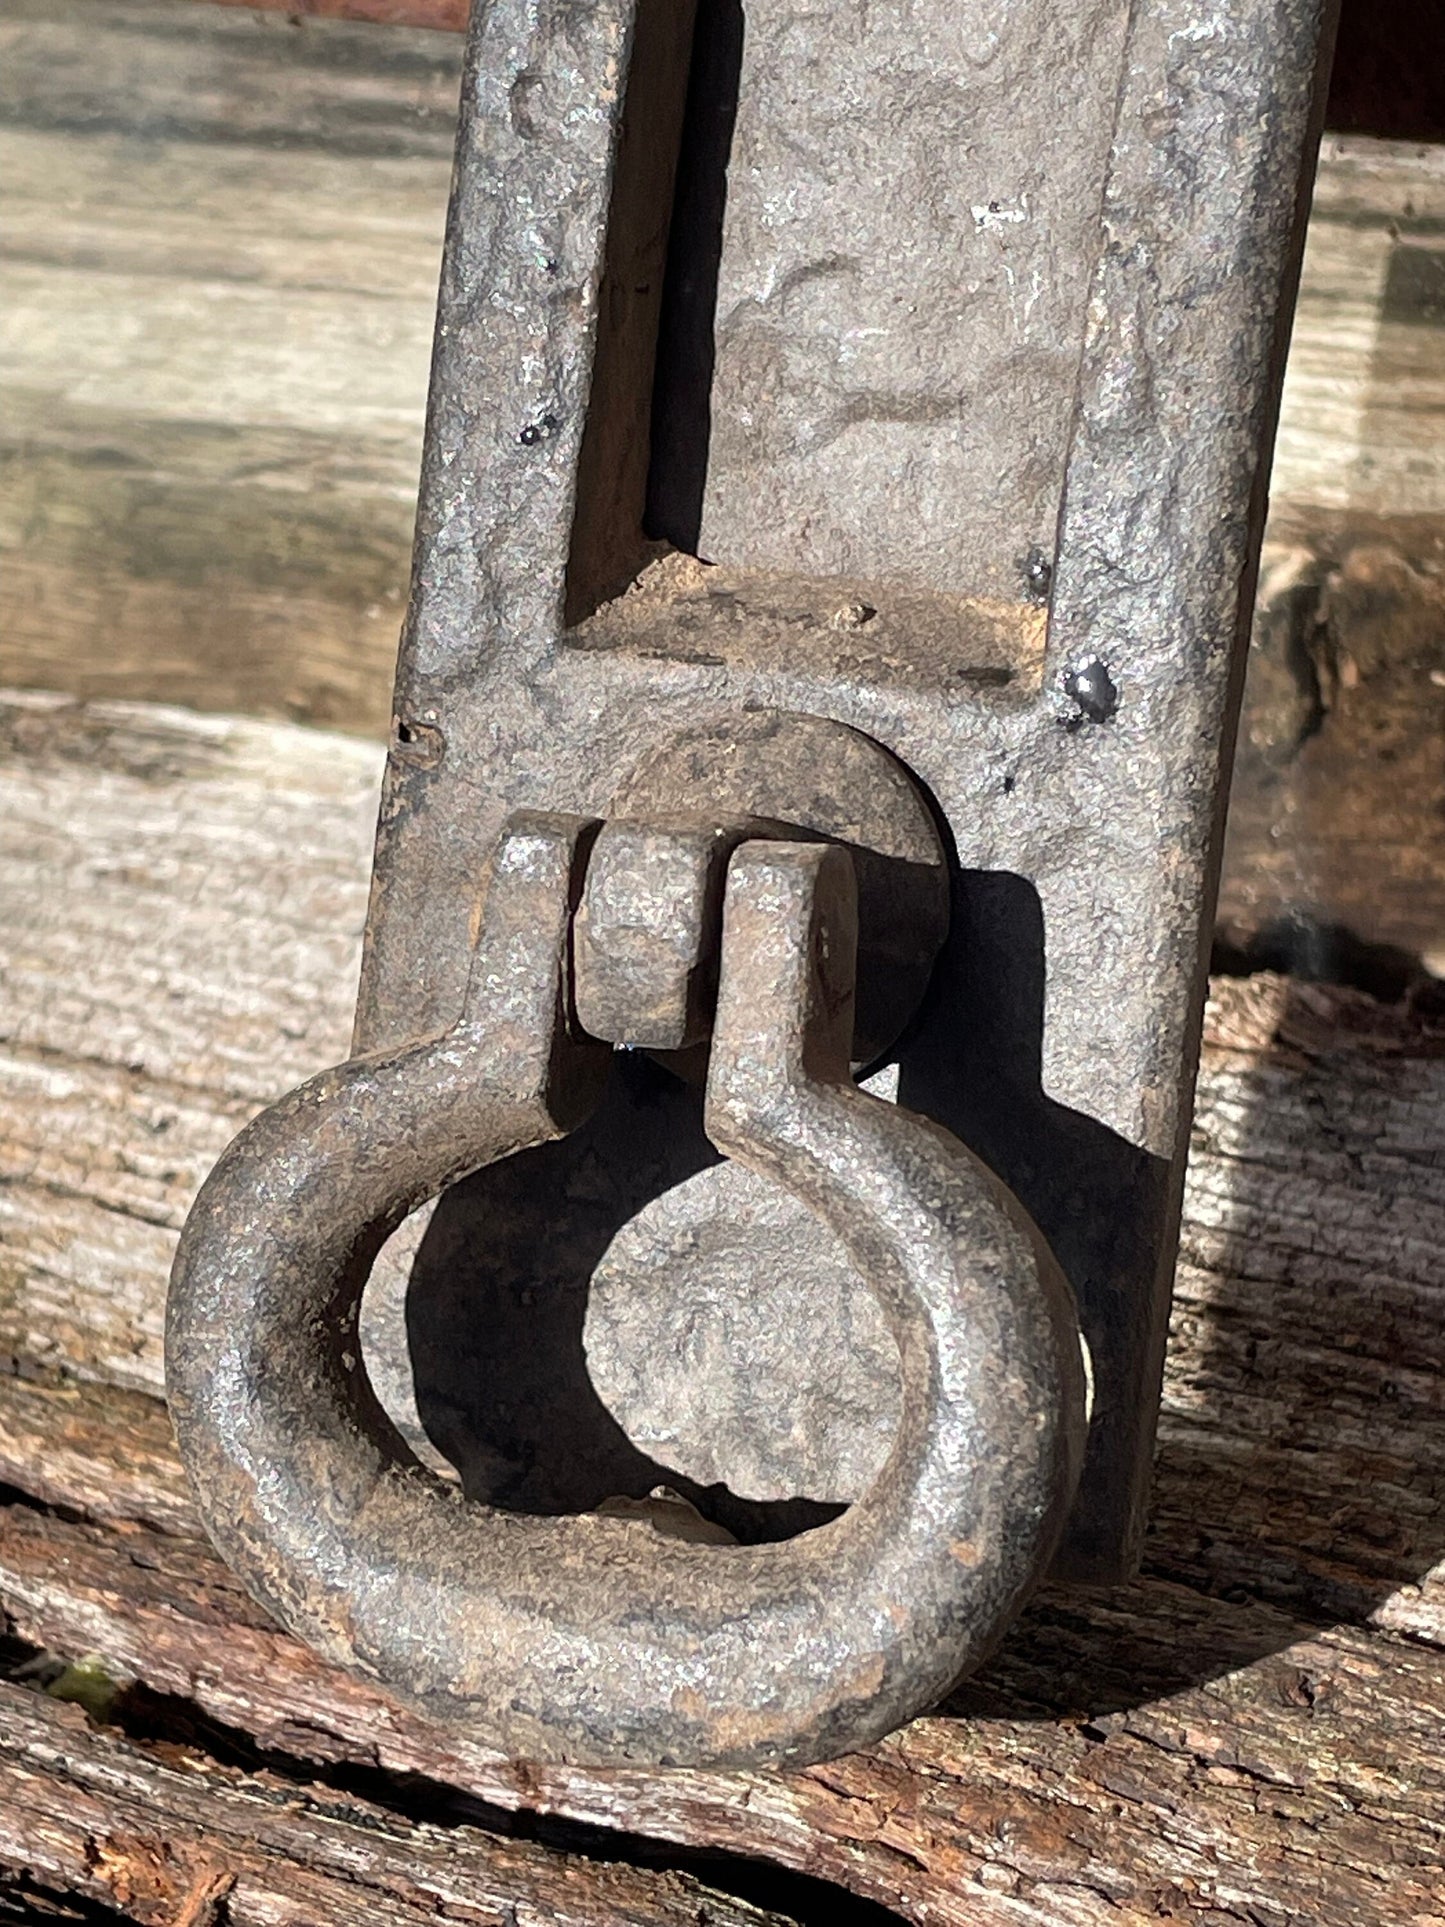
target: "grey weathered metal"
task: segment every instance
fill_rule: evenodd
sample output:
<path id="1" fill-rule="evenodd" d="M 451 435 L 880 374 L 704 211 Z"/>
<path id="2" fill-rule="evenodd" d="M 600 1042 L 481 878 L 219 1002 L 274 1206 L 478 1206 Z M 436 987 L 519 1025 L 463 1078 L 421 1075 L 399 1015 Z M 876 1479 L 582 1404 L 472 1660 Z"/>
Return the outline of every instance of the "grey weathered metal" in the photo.
<path id="1" fill-rule="evenodd" d="M 1064 16 L 1026 0 L 798 10 L 786 0 L 702 0 L 680 148 L 687 21 L 662 0 L 539 9 L 499 0 L 476 13 L 469 41 L 418 525 L 356 1034 L 359 1058 L 253 1125 L 207 1187 L 183 1244 L 172 1307 L 172 1398 L 203 1508 L 250 1584 L 308 1637 L 524 1753 L 602 1758 L 808 1758 L 885 1730 L 981 1655 L 1037 1572 L 1068 1500 L 1077 1361 L 1055 1258 L 1072 1292 L 1093 1378 L 1082 1471 L 1054 1570 L 1096 1580 L 1130 1569 L 1147 1486 L 1223 793 L 1331 0 L 1093 0 Z M 412 1275 L 408 1328 L 422 1418 L 462 1475 L 465 1503 L 405 1467 L 355 1351 L 354 1312 L 372 1250 L 401 1210 L 467 1170 L 438 1206 Z M 885 1052 L 863 1096 L 846 1088 L 842 1033 L 797 1001 L 804 941 L 849 870 L 863 898 L 859 1033 Z M 561 851 L 576 841 L 578 1008 L 607 1037 L 689 1051 L 621 1056 L 594 1113 L 566 1136 L 568 1069 L 596 1058 L 555 1000 L 567 939 Z M 675 1545 L 635 1519 L 581 1517 L 666 1483 L 746 1545 Z M 923 1388 L 917 1344 L 973 1373 L 992 1345 L 999 1384 Z M 918 1470 L 919 1425 L 950 1425 L 956 1491 Z M 664 1329 L 708 1369 L 637 1368 Z M 552 879 L 529 898 L 501 882 L 524 844 Z M 664 899 L 687 927 L 646 931 Z"/>
<path id="2" fill-rule="evenodd" d="M 577 1120 L 579 1101 L 597 1093 L 598 1047 L 569 1043 L 563 1004 L 569 886 L 581 823 L 521 815 L 503 833 L 484 900 L 465 1013 L 444 1038 L 327 1072 L 247 1127 L 209 1177 L 178 1252 L 168 1331 L 174 1418 L 214 1536 L 262 1600 L 330 1657 L 378 1675 L 428 1712 L 474 1724 L 527 1759 L 805 1762 L 887 1732 L 991 1650 L 1057 1540 L 1082 1455 L 1083 1375 L 1072 1298 L 1044 1241 L 990 1171 L 944 1131 L 854 1087 L 850 1075 L 856 911 L 850 859 L 827 844 L 750 842 L 729 866 L 715 1032 L 707 1080 L 707 1130 L 720 1149 L 785 1189 L 840 1237 L 885 1310 L 903 1369 L 898 1439 L 879 1478 L 840 1519 L 780 1544 L 723 1548 L 665 1538 L 637 1517 L 593 1515 L 546 1521 L 467 1503 L 409 1453 L 370 1392 L 357 1334 L 361 1289 L 379 1244 L 409 1210 L 462 1171 L 543 1142 Z"/>

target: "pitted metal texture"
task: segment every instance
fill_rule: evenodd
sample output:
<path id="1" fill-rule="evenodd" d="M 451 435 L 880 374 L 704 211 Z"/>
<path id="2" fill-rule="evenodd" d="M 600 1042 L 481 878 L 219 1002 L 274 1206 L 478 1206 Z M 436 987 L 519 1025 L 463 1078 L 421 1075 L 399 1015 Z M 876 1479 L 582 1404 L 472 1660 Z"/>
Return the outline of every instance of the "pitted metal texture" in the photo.
<path id="1" fill-rule="evenodd" d="M 260 1599 L 325 1651 L 521 1756 L 606 1761 L 806 1761 L 877 1736 L 986 1652 L 1036 1577 L 1125 1578 L 1140 1543 L 1173 1263 L 1219 833 L 1278 389 L 1336 0 L 1089 0 L 1062 24 L 1044 0 L 812 10 L 779 0 L 702 7 L 688 80 L 686 3 L 491 0 L 471 17 L 415 546 L 351 1063 L 306 1085 L 243 1132 L 201 1194 L 177 1256 L 167 1364 L 182 1446 L 210 1529 Z M 461 1473 L 465 1498 L 414 1464 L 371 1390 L 355 1331 L 367 1267 L 401 1214 L 443 1191 L 410 1277 L 406 1342 L 425 1429 Z M 714 1411 L 686 1371 L 633 1372 L 626 1432 L 595 1390 L 645 1350 L 656 1289 L 689 1334 L 720 1323 L 742 1345 Z M 711 1433 L 677 1505 L 710 1496 L 714 1544 L 663 1539 L 646 1510 L 659 1467 L 634 1441 Z M 610 1265 L 607 1316 L 586 1326 L 591 1279 Z M 588 851 L 606 819 L 573 953 Z M 1094 1380 L 1084 1419 L 1078 1328 Z"/>
<path id="2" fill-rule="evenodd" d="M 1083 1445 L 1082 1369 L 1072 1298 L 1044 1241 L 997 1180 L 947 1132 L 855 1088 L 851 1079 L 857 896 L 849 854 L 825 843 L 744 842 L 729 862 L 705 1123 L 718 1148 L 789 1192 L 837 1236 L 877 1297 L 899 1355 L 904 1401 L 893 1449 L 867 1493 L 835 1521 L 778 1544 L 733 1546 L 681 1543 L 634 1516 L 539 1518 L 468 1503 L 414 1461 L 371 1393 L 356 1338 L 356 1308 L 374 1252 L 407 1209 L 464 1171 L 554 1136 L 596 1096 L 600 1046 L 570 1039 L 565 1018 L 566 934 L 583 823 L 520 817 L 501 838 L 481 914 L 467 1013 L 444 1038 L 324 1074 L 252 1123 L 222 1159 L 193 1211 L 177 1258 L 168 1317 L 169 1389 L 178 1432 L 209 1530 L 259 1599 L 328 1657 L 376 1675 L 414 1704 L 526 1759 L 671 1763 L 809 1762 L 869 1741 L 930 1704 L 991 1649 L 1049 1559 L 1071 1499 Z"/>

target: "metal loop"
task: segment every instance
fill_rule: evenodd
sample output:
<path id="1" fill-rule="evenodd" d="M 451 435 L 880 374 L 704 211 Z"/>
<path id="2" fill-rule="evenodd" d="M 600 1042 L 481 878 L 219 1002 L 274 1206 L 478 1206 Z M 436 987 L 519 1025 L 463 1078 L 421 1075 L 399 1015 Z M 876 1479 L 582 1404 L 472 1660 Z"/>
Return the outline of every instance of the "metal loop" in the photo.
<path id="1" fill-rule="evenodd" d="M 1077 1334 L 1067 1290 L 1040 1238 L 996 1180 L 942 1130 L 854 1090 L 849 1080 L 852 870 L 841 850 L 789 844 L 745 845 L 730 865 L 707 1125 L 722 1148 L 785 1185 L 836 1229 L 884 1304 L 903 1358 L 904 1414 L 896 1444 L 876 1484 L 839 1520 L 783 1544 L 720 1548 L 661 1538 L 644 1520 L 608 1517 L 537 1518 L 466 1503 L 411 1458 L 368 1386 L 355 1331 L 361 1291 L 376 1250 L 409 1208 L 465 1171 L 557 1134 L 585 1110 L 600 1054 L 566 1041 L 560 1006 L 572 875 L 583 824 L 533 817 L 511 822 L 494 861 L 464 1017 L 448 1035 L 391 1057 L 355 1061 L 312 1081 L 252 1123 L 225 1155 L 200 1195 L 178 1250 L 168 1314 L 168 1385 L 181 1444 L 209 1530 L 259 1600 L 329 1658 L 374 1676 L 413 1703 L 522 1758 L 600 1763 L 807 1763 L 875 1738 L 929 1704 L 991 1647 L 1050 1553 L 1077 1476 L 1083 1405 Z"/>

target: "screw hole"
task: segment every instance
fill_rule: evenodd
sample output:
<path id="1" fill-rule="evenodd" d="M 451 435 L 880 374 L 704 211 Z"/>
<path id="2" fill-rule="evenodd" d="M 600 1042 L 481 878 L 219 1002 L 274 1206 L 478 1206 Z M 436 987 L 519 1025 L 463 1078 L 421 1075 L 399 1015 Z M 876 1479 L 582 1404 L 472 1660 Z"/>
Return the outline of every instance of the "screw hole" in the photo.
<path id="1" fill-rule="evenodd" d="M 434 724 L 403 718 L 396 718 L 393 725 L 391 752 L 394 759 L 414 768 L 431 769 L 440 765 L 445 749 L 445 738 L 441 729 Z"/>

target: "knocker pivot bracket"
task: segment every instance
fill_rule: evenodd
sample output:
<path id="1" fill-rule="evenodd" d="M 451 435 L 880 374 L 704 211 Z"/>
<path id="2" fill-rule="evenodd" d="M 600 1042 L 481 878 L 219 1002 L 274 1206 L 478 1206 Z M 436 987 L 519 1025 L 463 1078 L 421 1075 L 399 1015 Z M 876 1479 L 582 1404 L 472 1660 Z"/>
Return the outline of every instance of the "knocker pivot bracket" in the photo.
<path id="1" fill-rule="evenodd" d="M 265 1112 L 225 1155 L 187 1223 L 172 1288 L 167 1369 L 181 1443 L 210 1529 L 259 1598 L 321 1650 L 519 1756 L 604 1761 L 803 1762 L 865 1742 L 930 1704 L 991 1649 L 1039 1576 L 1105 1582 L 1129 1573 L 1141 1533 L 1177 1223 L 1220 816 L 1331 13 L 1330 0 L 1090 0 L 1075 9 L 921 0 L 908 19 L 861 4 L 673 7 L 641 0 L 558 8 L 494 0 L 470 28 L 408 611 L 352 1059 Z M 422 1416 L 462 1487 L 421 1468 L 372 1391 L 356 1323 L 368 1270 L 395 1225 L 441 1191 L 412 1279 L 408 1330 Z M 607 1502 L 643 1502 L 660 1479 L 709 1516 L 725 1543 L 683 1543 Z"/>

